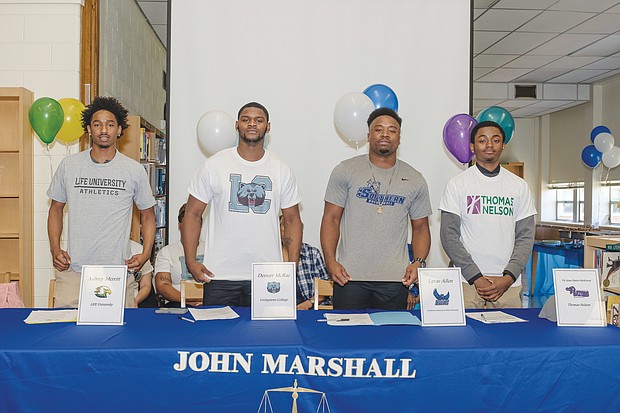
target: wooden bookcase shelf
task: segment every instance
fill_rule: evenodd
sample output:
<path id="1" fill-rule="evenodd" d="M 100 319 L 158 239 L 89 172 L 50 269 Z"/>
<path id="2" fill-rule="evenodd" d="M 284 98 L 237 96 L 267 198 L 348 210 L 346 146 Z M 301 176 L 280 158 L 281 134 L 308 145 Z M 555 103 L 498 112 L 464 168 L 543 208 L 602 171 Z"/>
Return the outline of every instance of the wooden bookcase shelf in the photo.
<path id="1" fill-rule="evenodd" d="M 28 113 L 33 101 L 33 92 L 23 88 L 0 88 L 0 274 L 10 274 L 10 280 L 18 282 L 21 296 L 26 307 L 32 307 L 34 303 L 33 276 L 33 133 L 28 120 Z"/>

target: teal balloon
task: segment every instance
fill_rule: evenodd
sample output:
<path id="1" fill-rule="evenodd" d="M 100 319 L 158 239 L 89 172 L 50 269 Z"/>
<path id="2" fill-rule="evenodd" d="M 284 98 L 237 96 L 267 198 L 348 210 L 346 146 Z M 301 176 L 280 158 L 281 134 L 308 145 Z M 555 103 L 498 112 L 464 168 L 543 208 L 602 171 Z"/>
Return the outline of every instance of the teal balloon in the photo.
<path id="1" fill-rule="evenodd" d="M 478 122 L 487 121 L 493 121 L 501 126 L 505 134 L 505 145 L 513 138 L 515 126 L 514 119 L 510 113 L 505 109 L 501 107 L 497 106 L 492 106 L 485 109 L 478 114 L 477 119 Z"/>
<path id="2" fill-rule="evenodd" d="M 48 97 L 43 97 L 36 100 L 32 105 L 29 111 L 29 119 L 31 126 L 42 142 L 48 145 L 53 142 L 64 121 L 64 112 L 60 103 L 53 99 Z"/>

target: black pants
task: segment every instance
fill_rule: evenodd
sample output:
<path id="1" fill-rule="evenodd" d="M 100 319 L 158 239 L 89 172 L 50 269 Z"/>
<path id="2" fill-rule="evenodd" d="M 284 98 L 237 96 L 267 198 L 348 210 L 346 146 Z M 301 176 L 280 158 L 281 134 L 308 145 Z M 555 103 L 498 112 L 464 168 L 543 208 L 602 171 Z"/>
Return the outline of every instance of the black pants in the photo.
<path id="1" fill-rule="evenodd" d="M 209 283 L 204 283 L 203 296 L 203 306 L 224 305 L 247 307 L 251 305 L 251 281 L 238 281 L 214 280 Z"/>
<path id="2" fill-rule="evenodd" d="M 350 281 L 342 288 L 334 282 L 334 293 L 333 297 L 334 309 L 373 309 L 396 310 L 402 310 L 406 309 L 408 290 L 401 282 L 378 282 Z"/>

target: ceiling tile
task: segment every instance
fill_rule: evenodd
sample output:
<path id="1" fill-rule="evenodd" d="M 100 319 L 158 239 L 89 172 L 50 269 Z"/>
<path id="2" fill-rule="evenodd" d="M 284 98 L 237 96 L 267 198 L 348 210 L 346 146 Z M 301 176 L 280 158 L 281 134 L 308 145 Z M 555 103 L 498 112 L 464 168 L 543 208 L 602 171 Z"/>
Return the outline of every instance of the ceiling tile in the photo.
<path id="1" fill-rule="evenodd" d="M 563 10 L 574 11 L 597 12 L 601 12 L 609 8 L 618 4 L 620 2 L 617 0 L 560 0 L 548 8 L 551 10 Z"/>
<path id="2" fill-rule="evenodd" d="M 474 0 L 474 7 L 477 8 L 488 8 L 491 4 L 495 2 L 497 0 Z"/>
<path id="3" fill-rule="evenodd" d="M 568 56 L 564 56 L 544 66 L 545 68 L 560 69 L 577 69 L 596 61 L 600 59 L 599 57 L 582 57 Z"/>
<path id="4" fill-rule="evenodd" d="M 544 56 L 526 55 L 522 55 L 522 56 L 507 63 L 504 67 L 509 68 L 528 68 L 533 69 L 538 68 L 558 59 L 558 56 Z"/>
<path id="5" fill-rule="evenodd" d="M 474 53 L 479 53 L 483 51 L 501 39 L 509 34 L 508 32 L 496 32 L 478 31 L 474 31 Z"/>
<path id="6" fill-rule="evenodd" d="M 492 68 L 474 68 L 473 71 L 473 77 L 474 81 L 478 80 L 481 77 L 491 72 L 492 71 L 496 69 Z"/>
<path id="7" fill-rule="evenodd" d="M 549 80 L 550 83 L 575 83 L 582 82 L 607 72 L 607 70 L 595 70 L 577 69 L 569 72 L 565 74 Z"/>
<path id="8" fill-rule="evenodd" d="M 533 55 L 554 55 L 559 56 L 568 55 L 582 48 L 595 42 L 603 37 L 602 35 L 588 34 L 561 34 L 533 50 L 527 53 Z"/>
<path id="9" fill-rule="evenodd" d="M 613 33 L 620 30 L 620 16 L 616 14 L 606 14 L 600 14 L 569 30 L 570 33 L 597 33 L 604 34 Z"/>
<path id="10" fill-rule="evenodd" d="M 522 54 L 526 53 L 540 45 L 546 42 L 554 36 L 553 34 L 545 33 L 533 33 L 513 32 L 486 50 L 487 53 L 494 54 Z M 554 55 L 551 53 L 538 53 L 541 54 Z"/>
<path id="11" fill-rule="evenodd" d="M 474 59 L 474 67 L 480 68 L 485 67 L 495 68 L 500 67 L 514 59 L 520 55 L 500 55 L 482 54 L 478 54 Z"/>
<path id="12" fill-rule="evenodd" d="M 538 100 L 534 99 L 509 99 L 511 100 L 506 100 L 503 104 L 502 108 L 503 107 L 507 109 L 513 109 L 525 107 L 530 105 L 536 102 Z"/>
<path id="13" fill-rule="evenodd" d="M 606 13 L 620 13 L 620 4 L 617 5 L 607 10 L 606 9 Z"/>
<path id="14" fill-rule="evenodd" d="M 615 69 L 617 70 L 613 70 L 607 71 L 601 75 L 592 78 L 587 81 L 591 83 L 598 82 L 603 82 L 607 79 L 609 79 L 616 76 L 616 75 L 620 74 L 620 69 Z"/>
<path id="15" fill-rule="evenodd" d="M 545 11 L 534 18 L 518 29 L 518 31 L 554 33 L 562 33 L 578 25 L 595 16 L 594 13 L 573 12 L 563 11 Z"/>
<path id="16" fill-rule="evenodd" d="M 599 60 L 593 63 L 583 67 L 583 69 L 603 69 L 612 70 L 620 68 L 620 57 L 608 57 Z"/>
<path id="17" fill-rule="evenodd" d="M 531 69 L 508 69 L 500 68 L 482 77 L 477 81 L 484 82 L 510 82 L 517 78 L 518 78 L 531 71 Z"/>
<path id="18" fill-rule="evenodd" d="M 167 7 L 168 7 L 166 2 L 150 1 L 140 1 L 138 3 L 147 18 L 152 25 L 158 24 L 161 25 L 167 25 Z"/>
<path id="19" fill-rule="evenodd" d="M 610 35 L 592 44 L 577 51 L 572 54 L 574 56 L 599 56 L 604 57 L 612 55 L 616 53 L 620 52 L 620 35 Z M 581 35 L 584 36 L 589 36 L 587 35 Z"/>
<path id="20" fill-rule="evenodd" d="M 475 24 L 476 30 L 497 31 L 511 31 L 516 29 L 528 21 L 535 16 L 540 13 L 540 11 L 534 10 L 501 10 L 491 9 L 475 20 Z"/>
<path id="21" fill-rule="evenodd" d="M 475 21 L 482 13 L 486 12 L 486 9 L 474 9 L 473 18 Z"/>
<path id="22" fill-rule="evenodd" d="M 493 6 L 494 8 L 505 9 L 524 9 L 543 10 L 547 8 L 553 4 L 557 2 L 557 0 L 501 0 Z"/>
<path id="23" fill-rule="evenodd" d="M 516 82 L 531 82 L 540 83 L 548 81 L 548 80 L 561 75 L 569 71 L 568 70 L 562 69 L 537 69 L 527 74 L 516 80 Z"/>

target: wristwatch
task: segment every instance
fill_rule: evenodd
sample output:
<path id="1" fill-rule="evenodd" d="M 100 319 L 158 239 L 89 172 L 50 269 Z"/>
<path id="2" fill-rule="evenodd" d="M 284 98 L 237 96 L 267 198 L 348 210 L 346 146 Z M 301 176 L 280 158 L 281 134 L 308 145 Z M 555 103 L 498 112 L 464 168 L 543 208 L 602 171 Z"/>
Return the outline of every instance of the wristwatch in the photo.
<path id="1" fill-rule="evenodd" d="M 423 268 L 426 268 L 426 262 L 424 258 L 418 257 L 412 261 L 412 263 L 416 262 L 420 262 L 421 266 L 419 267 Z"/>

